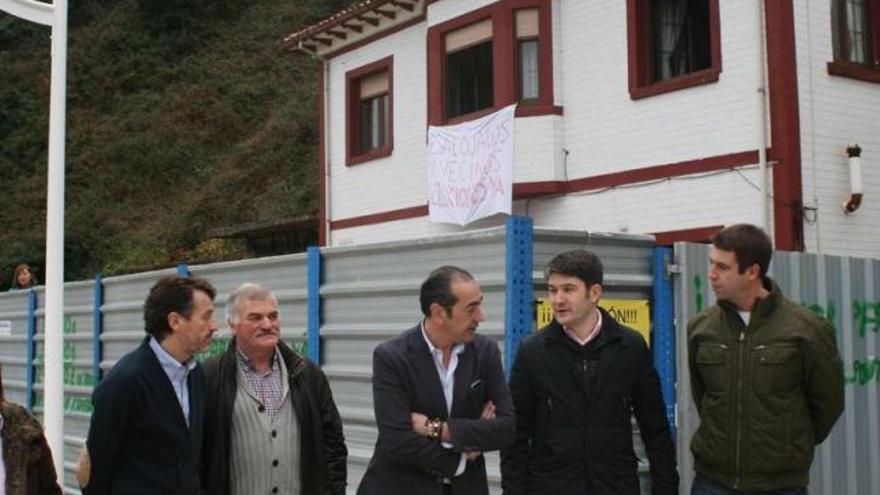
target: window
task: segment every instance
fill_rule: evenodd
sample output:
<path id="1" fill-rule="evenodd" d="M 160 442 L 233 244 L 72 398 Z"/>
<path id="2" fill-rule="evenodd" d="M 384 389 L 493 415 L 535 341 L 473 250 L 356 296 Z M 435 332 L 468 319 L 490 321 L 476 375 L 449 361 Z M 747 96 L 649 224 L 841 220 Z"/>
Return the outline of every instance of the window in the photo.
<path id="1" fill-rule="evenodd" d="M 717 81 L 720 71 L 720 41 L 718 11 L 718 0 L 628 0 L 628 38 L 630 93 L 634 99 L 710 82 Z"/>
<path id="2" fill-rule="evenodd" d="M 468 120 L 518 101 L 517 116 L 561 114 L 563 108 L 554 106 L 553 87 L 551 0 L 506 0 L 477 9 L 462 16 L 428 27 L 428 125 L 440 125 Z"/>
<path id="3" fill-rule="evenodd" d="M 833 52 L 834 62 L 829 64 L 829 73 L 860 78 L 880 82 L 880 75 L 876 72 L 880 71 L 880 0 L 833 0 L 831 5 Z"/>
<path id="4" fill-rule="evenodd" d="M 446 62 L 446 116 L 452 118 L 490 108 L 494 105 L 492 22 L 490 18 L 480 22 L 447 34 L 445 38 Z"/>
<path id="5" fill-rule="evenodd" d="M 392 56 L 346 73 L 347 89 L 347 123 L 346 128 L 347 164 L 352 165 L 377 158 L 390 155 L 392 150 L 393 123 L 392 86 Z"/>
<path id="6" fill-rule="evenodd" d="M 540 97 L 539 36 L 539 10 L 534 8 L 518 10 L 515 15 L 516 26 L 517 46 L 518 89 L 517 96 L 521 103 L 536 100 Z"/>
<path id="7" fill-rule="evenodd" d="M 359 109 L 360 116 L 359 133 L 359 146 L 358 151 L 362 153 L 385 146 L 387 142 L 388 132 L 388 111 L 389 107 L 388 76 L 387 70 L 360 80 Z"/>

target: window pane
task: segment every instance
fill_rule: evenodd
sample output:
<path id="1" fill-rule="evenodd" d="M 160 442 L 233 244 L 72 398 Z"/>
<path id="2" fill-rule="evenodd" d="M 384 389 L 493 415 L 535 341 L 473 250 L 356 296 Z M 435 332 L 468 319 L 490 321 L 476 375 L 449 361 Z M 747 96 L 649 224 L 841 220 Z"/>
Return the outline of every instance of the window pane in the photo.
<path id="1" fill-rule="evenodd" d="M 388 128 L 388 110 L 389 96 L 386 94 L 360 101 L 359 107 L 360 117 L 360 137 L 359 142 L 360 148 L 359 152 L 364 152 L 384 146 L 387 142 Z"/>
<path id="2" fill-rule="evenodd" d="M 848 60 L 852 62 L 863 64 L 869 59 L 867 54 L 866 31 L 866 8 L 864 0 L 846 0 L 846 22 L 847 42 L 849 47 L 848 54 Z"/>
<path id="3" fill-rule="evenodd" d="M 653 52 L 653 80 L 658 81 L 709 68 L 711 63 L 709 12 L 708 0 L 664 0 L 663 2 L 650 2 Z"/>
<path id="4" fill-rule="evenodd" d="M 446 103 L 447 117 L 454 117 L 488 108 L 493 105 L 493 69 L 492 42 L 488 41 L 456 52 L 447 54 L 446 61 Z"/>
<path id="5" fill-rule="evenodd" d="M 520 74 L 519 86 L 520 92 L 519 97 L 521 100 L 530 99 L 535 99 L 539 97 L 539 74 L 538 51 L 538 40 L 527 40 L 518 42 L 519 54 L 519 64 Z"/>

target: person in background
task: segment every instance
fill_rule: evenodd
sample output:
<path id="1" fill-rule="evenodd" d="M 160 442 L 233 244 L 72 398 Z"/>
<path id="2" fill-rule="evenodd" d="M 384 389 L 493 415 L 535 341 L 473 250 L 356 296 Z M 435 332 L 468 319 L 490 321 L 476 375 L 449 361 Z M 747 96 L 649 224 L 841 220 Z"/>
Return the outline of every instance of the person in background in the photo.
<path id="1" fill-rule="evenodd" d="M 36 280 L 28 264 L 19 264 L 14 270 L 10 288 L 11 291 L 22 290 L 26 290 L 31 288 L 36 285 Z"/>
<path id="2" fill-rule="evenodd" d="M 0 366 L 0 450 L 3 454 L 0 458 L 0 494 L 11 495 L 60 495 L 62 491 L 56 480 L 56 474 L 51 453 L 39 423 L 25 407 L 4 400 L 2 382 L 2 366 Z"/>

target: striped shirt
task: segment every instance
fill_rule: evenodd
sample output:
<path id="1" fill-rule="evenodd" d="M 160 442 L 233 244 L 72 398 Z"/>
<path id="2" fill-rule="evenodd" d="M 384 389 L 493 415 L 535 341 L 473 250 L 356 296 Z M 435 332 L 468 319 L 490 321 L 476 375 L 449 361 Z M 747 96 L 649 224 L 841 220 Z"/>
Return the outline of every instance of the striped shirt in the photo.
<path id="1" fill-rule="evenodd" d="M 262 403 L 270 417 L 274 417 L 281 407 L 283 400 L 283 389 L 282 372 L 279 360 L 279 353 L 276 349 L 273 355 L 271 369 L 260 373 L 253 367 L 252 362 L 241 350 L 237 348 L 238 361 L 248 387 L 254 397 Z"/>

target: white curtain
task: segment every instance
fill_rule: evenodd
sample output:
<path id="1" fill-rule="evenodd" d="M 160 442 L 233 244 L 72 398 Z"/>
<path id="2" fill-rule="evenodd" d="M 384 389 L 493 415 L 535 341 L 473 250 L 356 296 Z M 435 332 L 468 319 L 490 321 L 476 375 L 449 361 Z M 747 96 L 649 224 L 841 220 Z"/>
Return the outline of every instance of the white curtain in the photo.
<path id="1" fill-rule="evenodd" d="M 865 48 L 864 23 L 865 9 L 864 0 L 846 0 L 846 34 L 848 43 L 849 51 L 847 55 L 849 61 L 862 64 L 866 62 L 865 55 Z"/>
<path id="2" fill-rule="evenodd" d="M 688 0 L 665 0 L 658 2 L 652 2 L 652 7 L 659 10 L 659 34 L 660 54 L 658 58 L 659 66 L 659 79 L 665 79 L 679 75 L 688 68 L 682 66 L 683 60 L 680 53 L 675 53 L 680 39 L 684 34 L 683 29 L 685 16 L 688 6 Z"/>

